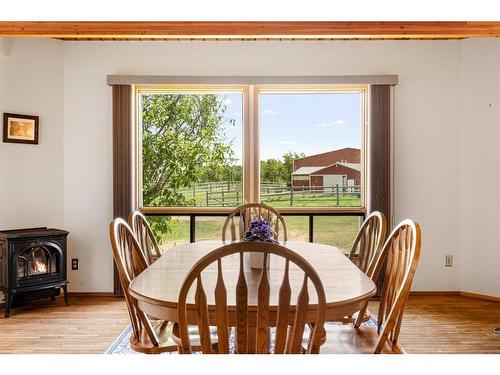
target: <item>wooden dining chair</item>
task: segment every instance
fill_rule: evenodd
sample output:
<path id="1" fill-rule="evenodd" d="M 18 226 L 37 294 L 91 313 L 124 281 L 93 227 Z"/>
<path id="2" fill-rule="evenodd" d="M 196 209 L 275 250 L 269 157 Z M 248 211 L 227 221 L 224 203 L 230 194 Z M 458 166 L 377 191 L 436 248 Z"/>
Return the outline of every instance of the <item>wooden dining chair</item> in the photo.
<path id="1" fill-rule="evenodd" d="M 202 353 L 229 353 L 230 349 L 230 336 L 229 321 L 235 322 L 235 352 L 239 354 L 251 352 L 260 353 L 269 353 L 269 348 L 271 313 L 276 322 L 276 332 L 273 353 L 279 354 L 290 353 L 297 354 L 302 352 L 302 344 L 304 329 L 308 322 L 313 323 L 313 328 L 310 332 L 306 354 L 319 354 L 326 309 L 326 298 L 322 283 L 317 273 L 305 259 L 291 250 L 279 245 L 260 242 L 239 242 L 220 247 L 201 258 L 191 269 L 184 281 L 179 294 L 178 305 L 179 328 L 182 352 L 186 354 L 193 352 L 187 328 L 188 319 L 187 304 L 188 294 L 195 283 L 194 300 L 197 324 L 200 332 Z M 233 317 L 228 310 L 228 295 L 224 279 L 223 264 L 224 259 L 231 256 L 239 257 L 239 276 L 235 288 L 228 288 L 233 291 L 236 310 Z M 249 269 L 244 260 L 244 253 L 264 253 L 262 266 L 258 283 L 246 280 Z M 215 311 L 209 313 L 206 288 L 203 283 L 202 272 L 217 272 L 217 280 L 214 286 Z M 271 293 L 269 279 L 273 277 L 270 273 L 279 271 L 283 278 L 276 297 L 277 311 L 270 311 Z M 217 352 L 212 349 L 208 329 L 210 323 L 209 314 L 216 323 L 219 342 Z M 292 266 L 294 271 L 292 281 L 303 276 L 301 290 L 296 294 L 290 289 L 290 270 Z M 275 268 L 268 268 L 271 253 L 273 255 L 272 263 L 282 261 L 284 265 L 283 269 Z M 311 305 L 308 288 L 311 283 L 316 297 Z M 255 334 L 255 348 L 251 348 L 249 336 Z M 249 305 L 249 296 L 256 296 L 256 305 Z M 295 307 L 291 305 L 292 295 L 297 295 Z M 256 327 L 249 327 L 249 322 L 256 322 Z"/>
<path id="2" fill-rule="evenodd" d="M 383 246 L 387 232 L 387 221 L 384 214 L 375 210 L 367 217 L 361 226 L 355 238 L 348 257 L 362 271 L 366 274 L 369 274 L 369 268 L 374 266 L 374 260 Z"/>
<path id="3" fill-rule="evenodd" d="M 357 267 L 367 275 L 371 275 L 375 264 L 375 261 L 379 253 L 382 249 L 387 233 L 387 221 L 385 215 L 379 211 L 374 211 L 367 217 L 361 226 L 354 240 L 348 257 Z M 371 312 L 366 310 L 362 321 L 368 321 L 371 316 Z M 347 323 L 356 321 L 352 316 L 349 316 L 344 318 L 342 322 Z M 372 279 L 376 284 L 377 280 L 372 278 Z"/>
<path id="4" fill-rule="evenodd" d="M 145 254 L 147 263 L 149 265 L 155 261 L 161 256 L 161 252 L 153 232 L 145 216 L 142 212 L 138 210 L 134 210 L 128 217 L 128 225 L 132 228 L 138 242 Z"/>
<path id="5" fill-rule="evenodd" d="M 285 221 L 278 211 L 271 207 L 260 203 L 252 203 L 240 206 L 231 212 L 225 221 L 222 232 L 222 240 L 226 242 L 226 237 L 232 241 L 241 240 L 244 236 L 250 225 L 253 220 L 263 219 L 269 222 L 275 233 L 275 240 L 287 241 L 287 233 Z"/>
<path id="6" fill-rule="evenodd" d="M 138 307 L 135 299 L 130 296 L 128 287 L 132 279 L 147 268 L 147 261 L 145 255 L 130 226 L 122 218 L 117 218 L 111 222 L 109 229 L 112 249 L 119 276 L 131 322 L 132 330 L 132 334 L 130 338 L 130 346 L 135 351 L 148 354 L 159 354 L 165 352 L 169 352 L 178 351 L 178 346 L 173 336 L 173 330 L 176 328 L 174 323 L 156 319 L 149 317 L 143 312 Z M 200 349 L 198 330 L 196 326 L 189 326 L 189 333 L 193 339 L 195 348 Z M 212 339 L 215 348 L 217 344 L 216 329 L 211 329 Z"/>
<path id="7" fill-rule="evenodd" d="M 151 354 L 158 354 L 164 352 L 178 351 L 178 347 L 172 338 L 172 324 L 164 321 L 155 321 L 148 318 L 148 316 L 139 309 L 136 302 L 129 294 L 129 285 L 132 279 L 147 268 L 148 264 L 147 260 L 132 230 L 126 221 L 119 217 L 111 222 L 109 229 L 110 239 L 115 262 L 118 270 L 120 282 L 122 287 L 132 327 L 132 333 L 130 339 L 130 346 L 134 351 Z"/>
<path id="8" fill-rule="evenodd" d="M 371 276 L 377 277 L 386 261 L 386 267 L 384 275 L 384 282 L 377 317 L 377 329 L 360 326 L 364 308 L 360 313 L 354 325 L 343 325 L 329 326 L 327 330 L 327 342 L 323 349 L 329 353 L 376 353 L 404 353 L 403 348 L 399 345 L 398 340 L 406 304 L 420 255 L 421 239 L 421 231 L 419 225 L 411 220 L 404 220 L 393 230 L 376 259 L 372 270 Z"/>

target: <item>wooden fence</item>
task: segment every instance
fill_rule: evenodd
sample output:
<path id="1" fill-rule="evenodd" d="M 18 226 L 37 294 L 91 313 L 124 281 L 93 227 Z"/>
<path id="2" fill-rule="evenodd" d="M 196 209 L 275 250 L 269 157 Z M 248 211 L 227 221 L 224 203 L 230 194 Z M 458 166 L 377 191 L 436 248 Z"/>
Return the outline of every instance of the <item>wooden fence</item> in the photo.
<path id="1" fill-rule="evenodd" d="M 351 201 L 353 206 L 360 205 L 361 193 L 361 186 L 322 186 L 300 187 L 300 188 L 277 184 L 261 184 L 261 201 L 265 203 L 282 202 L 281 205 L 288 206 L 293 206 L 301 202 L 308 201 L 310 206 L 316 200 L 319 206 L 325 205 L 332 206 L 346 206 Z M 232 189 L 221 189 L 215 190 L 215 186 L 207 187 L 202 190 L 198 185 L 196 188 L 198 193 L 203 192 L 203 202 L 205 206 L 220 207 L 235 207 L 243 204 L 243 197 L 242 188 L 241 184 L 237 186 L 231 185 Z M 198 194 L 198 201 L 200 204 L 200 197 Z M 193 197 L 197 196 L 193 193 Z"/>
<path id="2" fill-rule="evenodd" d="M 237 190 L 242 191 L 242 181 L 221 181 L 219 182 L 213 182 L 199 183 L 195 184 L 190 187 L 185 187 L 180 189 L 179 192 L 186 196 L 190 196 L 195 197 L 200 194 L 203 194 L 207 192 L 210 194 L 216 194 L 222 192 L 229 192 Z M 274 189 L 287 188 L 287 183 L 265 182 L 261 182 L 261 187 L 264 191 L 268 191 Z"/>

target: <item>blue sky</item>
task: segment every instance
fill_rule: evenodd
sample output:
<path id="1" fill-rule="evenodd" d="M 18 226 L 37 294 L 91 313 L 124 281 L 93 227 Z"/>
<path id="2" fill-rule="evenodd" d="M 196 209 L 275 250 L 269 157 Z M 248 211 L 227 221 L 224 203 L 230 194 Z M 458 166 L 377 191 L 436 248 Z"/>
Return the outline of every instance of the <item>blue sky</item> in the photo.
<path id="1" fill-rule="evenodd" d="M 360 148 L 361 136 L 361 127 L 360 94 L 260 94 L 260 140 L 261 160 L 272 158 L 279 159 L 284 154 L 289 151 L 310 155 L 346 147 L 353 147 Z M 223 95 L 227 108 L 225 117 L 235 119 L 236 126 L 226 128 L 226 138 L 233 141 L 233 148 L 236 156 L 241 162 L 242 148 L 242 94 L 229 94 Z"/>

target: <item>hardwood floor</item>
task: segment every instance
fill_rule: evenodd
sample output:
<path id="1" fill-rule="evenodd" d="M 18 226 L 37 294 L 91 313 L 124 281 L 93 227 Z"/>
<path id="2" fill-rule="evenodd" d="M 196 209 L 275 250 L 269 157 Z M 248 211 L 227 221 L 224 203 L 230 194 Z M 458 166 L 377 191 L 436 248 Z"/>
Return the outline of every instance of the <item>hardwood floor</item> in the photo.
<path id="1" fill-rule="evenodd" d="M 399 340 L 407 353 L 426 354 L 441 353 L 445 354 L 458 353 L 495 353 L 500 354 L 500 335 L 493 333 L 493 329 L 500 326 L 500 303 L 453 295 L 451 296 L 410 296 L 406 309 Z M 370 311 L 377 313 L 377 302 L 370 302 Z"/>
<path id="2" fill-rule="evenodd" d="M 40 300 L 32 304 L 13 309 L 10 318 L 3 318 L 3 309 L 0 310 L 0 353 L 103 353 L 118 336 L 129 323 L 127 310 L 123 299 L 108 297 L 87 298 L 70 296 L 69 300 L 70 306 L 64 306 L 62 298 L 57 298 L 54 303 L 47 300 Z"/>
<path id="3" fill-rule="evenodd" d="M 74 297 L 70 298 L 70 306 L 65 307 L 59 297 L 54 303 L 47 300 L 39 301 L 31 305 L 14 309 L 11 317 L 7 319 L 3 318 L 3 309 L 0 319 L 0 353 L 103 353 L 128 324 L 128 316 L 124 301 L 116 298 L 92 297 Z M 500 303 L 475 299 L 459 296 L 410 296 L 400 337 L 400 342 L 408 353 L 500 353 L 500 336 L 492 332 L 493 328 L 500 326 Z M 377 302 L 370 302 L 370 311 L 377 312 Z"/>

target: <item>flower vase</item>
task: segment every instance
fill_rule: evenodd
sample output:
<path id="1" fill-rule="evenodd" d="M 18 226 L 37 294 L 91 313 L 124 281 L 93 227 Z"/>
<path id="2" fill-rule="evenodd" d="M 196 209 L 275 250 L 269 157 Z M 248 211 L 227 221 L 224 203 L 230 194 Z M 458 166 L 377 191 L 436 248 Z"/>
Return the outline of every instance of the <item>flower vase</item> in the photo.
<path id="1" fill-rule="evenodd" d="M 253 252 L 249 253 L 249 264 L 250 268 L 255 269 L 262 269 L 263 264 L 264 260 L 264 253 L 258 252 Z M 268 255 L 267 263 L 266 264 L 266 268 L 269 268 L 269 264 L 270 256 Z"/>
<path id="2" fill-rule="evenodd" d="M 249 264 L 250 268 L 257 269 L 262 269 L 262 267 L 264 259 L 264 253 L 258 252 L 251 252 L 249 255 Z"/>
<path id="3" fill-rule="evenodd" d="M 245 234 L 243 240 L 246 241 L 264 242 L 273 243 L 278 243 L 273 237 L 277 235 L 273 230 L 269 222 L 263 219 L 259 219 L 251 221 L 249 228 Z M 263 264 L 264 260 L 264 253 L 258 252 L 250 252 L 249 257 L 249 264 L 250 268 L 258 269 L 262 269 Z M 269 259 L 266 264 L 266 268 L 269 268 Z"/>

